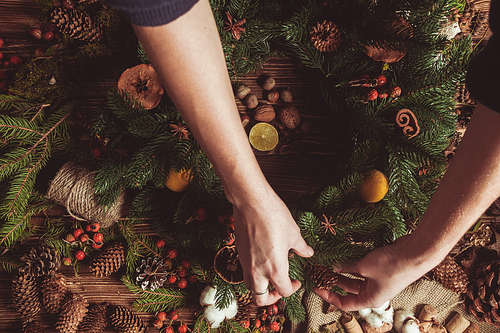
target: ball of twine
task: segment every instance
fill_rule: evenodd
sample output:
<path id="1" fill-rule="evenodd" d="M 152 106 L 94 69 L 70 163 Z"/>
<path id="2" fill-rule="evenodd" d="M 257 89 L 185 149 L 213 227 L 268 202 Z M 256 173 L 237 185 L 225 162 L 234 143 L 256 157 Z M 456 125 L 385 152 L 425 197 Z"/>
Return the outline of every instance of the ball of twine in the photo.
<path id="1" fill-rule="evenodd" d="M 88 169 L 73 162 L 68 162 L 63 165 L 49 185 L 46 196 L 51 200 L 65 207 L 70 215 L 76 219 L 86 221 L 98 223 L 101 227 L 106 228 L 110 226 L 124 215 L 125 194 L 123 190 L 112 206 L 106 207 L 99 205 L 94 189 L 94 173 Z"/>

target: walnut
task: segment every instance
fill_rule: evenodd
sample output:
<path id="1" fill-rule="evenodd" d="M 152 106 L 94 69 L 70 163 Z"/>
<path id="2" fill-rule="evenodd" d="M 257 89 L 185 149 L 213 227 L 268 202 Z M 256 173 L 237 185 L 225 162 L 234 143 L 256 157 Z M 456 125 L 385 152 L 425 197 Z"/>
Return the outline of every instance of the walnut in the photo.
<path id="1" fill-rule="evenodd" d="M 273 120 L 275 118 L 276 114 L 273 106 L 271 105 L 260 105 L 255 109 L 254 114 L 254 119 L 258 121 L 262 121 L 269 122 Z"/>
<path id="2" fill-rule="evenodd" d="M 287 128 L 292 129 L 296 128 L 300 123 L 301 122 L 301 118 L 300 114 L 298 110 L 295 106 L 289 105 L 287 105 L 281 109 L 280 116 L 280 120 Z"/>

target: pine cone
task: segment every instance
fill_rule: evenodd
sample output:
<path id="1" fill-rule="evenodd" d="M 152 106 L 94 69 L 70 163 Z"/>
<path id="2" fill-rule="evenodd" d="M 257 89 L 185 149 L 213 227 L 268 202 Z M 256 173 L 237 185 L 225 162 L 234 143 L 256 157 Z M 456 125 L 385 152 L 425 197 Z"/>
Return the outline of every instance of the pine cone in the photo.
<path id="1" fill-rule="evenodd" d="M 467 291 L 468 278 L 463 270 L 454 260 L 449 257 L 447 257 L 437 266 L 432 270 L 435 279 L 440 283 L 446 288 L 460 294 Z"/>
<path id="2" fill-rule="evenodd" d="M 47 333 L 47 332 L 44 327 L 42 327 L 38 322 L 32 321 L 30 321 L 26 323 L 23 328 L 22 333 Z"/>
<path id="3" fill-rule="evenodd" d="M 62 333 L 76 333 L 79 325 L 88 311 L 88 302 L 79 295 L 70 293 L 64 304 L 62 305 L 58 320 L 56 324 L 56 328 Z"/>
<path id="4" fill-rule="evenodd" d="M 337 25 L 330 21 L 325 20 L 322 22 L 318 22 L 317 24 L 310 33 L 311 35 L 311 41 L 316 49 L 317 49 L 321 52 L 330 52 L 336 50 L 340 46 L 341 40 L 341 35 Z"/>
<path id="5" fill-rule="evenodd" d="M 499 308 L 500 296 L 500 284 L 499 280 L 500 276 L 500 260 L 493 261 L 482 263 L 471 276 L 466 295 L 465 300 L 462 304 L 479 321 L 486 322 L 494 325 L 500 328 L 500 312 Z"/>
<path id="6" fill-rule="evenodd" d="M 144 333 L 148 331 L 148 327 L 144 323 L 138 316 L 128 309 L 121 306 L 118 306 L 113 312 L 110 317 L 111 322 L 115 329 L 121 333 Z"/>
<path id="7" fill-rule="evenodd" d="M 118 271 L 122 267 L 125 262 L 125 253 L 124 244 L 117 242 L 110 245 L 102 252 L 93 259 L 91 267 L 91 271 L 94 275 L 99 277 L 108 276 Z"/>
<path id="8" fill-rule="evenodd" d="M 323 289 L 329 290 L 333 288 L 336 284 L 338 280 L 338 274 L 327 268 L 323 266 L 319 265 L 308 264 L 306 268 L 306 272 L 309 277 L 315 284 L 318 288 Z"/>
<path id="9" fill-rule="evenodd" d="M 12 286 L 12 294 L 13 302 L 16 307 L 17 312 L 20 314 L 23 319 L 27 319 L 31 318 L 35 316 L 40 312 L 41 308 L 41 301 L 40 299 L 38 282 L 36 277 L 32 275 L 28 274 L 20 274 L 13 279 Z"/>
<path id="10" fill-rule="evenodd" d="M 49 246 L 45 244 L 42 245 L 31 249 L 29 253 L 26 254 L 19 259 L 27 264 L 18 270 L 22 274 L 26 273 L 37 277 L 44 275 L 48 275 L 52 272 L 56 271 L 60 268 L 61 262 L 59 253 L 56 249 Z"/>
<path id="11" fill-rule="evenodd" d="M 143 290 L 147 288 L 153 290 L 162 286 L 167 279 L 168 275 L 166 267 L 160 258 L 150 257 L 146 259 L 143 259 L 141 264 L 136 270 L 137 273 L 136 278 L 136 283 L 140 285 Z"/>
<path id="12" fill-rule="evenodd" d="M 59 31 L 67 35 L 71 38 L 92 42 L 100 40 L 103 35 L 101 25 L 93 23 L 91 17 L 85 12 L 76 9 L 70 10 L 59 7 L 51 12 L 51 23 L 57 27 Z"/>
<path id="13" fill-rule="evenodd" d="M 106 327 L 108 323 L 107 318 L 107 304 L 94 304 L 89 307 L 89 310 L 87 314 L 83 319 L 79 327 L 79 333 L 96 333 L 103 332 Z"/>
<path id="14" fill-rule="evenodd" d="M 66 300 L 67 294 L 67 289 L 66 280 L 65 276 L 60 273 L 54 274 L 50 276 L 43 279 L 40 285 L 43 305 L 49 314 L 58 314 L 60 311 L 62 303 Z"/>
<path id="15" fill-rule="evenodd" d="M 233 319 L 240 323 L 241 323 L 249 319 L 250 317 L 251 312 L 252 308 L 252 301 L 253 297 L 251 292 L 250 292 L 243 294 L 236 292 L 236 299 L 238 307 L 237 313 Z"/>

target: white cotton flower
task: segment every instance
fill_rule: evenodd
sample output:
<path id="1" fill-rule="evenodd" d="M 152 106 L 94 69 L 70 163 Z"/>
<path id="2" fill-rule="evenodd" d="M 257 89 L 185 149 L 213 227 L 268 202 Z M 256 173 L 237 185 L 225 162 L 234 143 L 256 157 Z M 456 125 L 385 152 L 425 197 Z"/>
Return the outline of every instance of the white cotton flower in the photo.
<path id="1" fill-rule="evenodd" d="M 220 310 L 216 308 L 216 306 L 212 304 L 212 305 L 207 305 L 204 311 L 204 316 L 206 320 L 210 323 L 211 328 L 218 328 L 221 322 L 226 318 L 224 310 Z"/>
<path id="2" fill-rule="evenodd" d="M 365 308 L 367 309 L 362 309 L 358 311 L 359 315 L 364 318 L 365 318 L 369 315 L 371 314 L 372 310 L 371 308 Z"/>
<path id="3" fill-rule="evenodd" d="M 393 324 L 394 318 L 394 308 L 391 306 L 389 306 L 380 316 L 382 320 L 384 323 Z"/>
<path id="4" fill-rule="evenodd" d="M 398 333 L 402 333 L 402 330 L 406 320 L 409 319 L 416 320 L 416 319 L 411 311 L 407 310 L 399 310 L 395 312 L 394 321 L 394 327 Z"/>
<path id="5" fill-rule="evenodd" d="M 216 292 L 217 289 L 208 285 L 207 285 L 201 293 L 200 298 L 200 305 L 203 306 L 204 306 L 216 303 L 215 302 L 215 298 Z"/>
<path id="6" fill-rule="evenodd" d="M 380 315 L 384 313 L 390 306 L 390 301 L 387 301 L 381 306 L 377 308 L 373 308 L 372 311 Z"/>
<path id="7" fill-rule="evenodd" d="M 366 321 L 371 327 L 376 328 L 382 327 L 384 323 L 381 319 L 379 315 L 374 312 L 372 312 L 366 317 L 365 318 Z"/>
<path id="8" fill-rule="evenodd" d="M 418 323 L 416 320 L 410 319 L 412 320 L 409 320 L 403 325 L 401 333 L 420 333 L 420 331 Z"/>
<path id="9" fill-rule="evenodd" d="M 224 309 L 225 317 L 226 319 L 230 319 L 236 316 L 238 309 L 238 307 L 236 299 L 232 299 L 227 308 Z"/>

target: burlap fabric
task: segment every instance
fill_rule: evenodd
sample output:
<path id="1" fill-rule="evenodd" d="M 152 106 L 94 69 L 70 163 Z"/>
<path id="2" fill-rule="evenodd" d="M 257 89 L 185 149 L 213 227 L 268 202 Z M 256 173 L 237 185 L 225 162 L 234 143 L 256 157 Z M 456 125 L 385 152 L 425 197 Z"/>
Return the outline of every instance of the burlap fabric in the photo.
<path id="1" fill-rule="evenodd" d="M 395 311 L 403 309 L 412 311 L 417 316 L 424 305 L 428 304 L 434 306 L 439 312 L 437 319 L 441 324 L 446 324 L 457 311 L 470 321 L 477 322 L 460 304 L 460 299 L 459 295 L 445 288 L 439 282 L 420 279 L 406 288 L 399 294 L 390 301 Z M 320 332 L 324 326 L 340 319 L 342 312 L 337 310 L 326 314 L 327 304 L 320 297 L 313 293 L 306 293 L 303 297 L 303 301 L 306 308 L 307 316 L 306 322 L 292 326 L 292 333 L 311 333 Z M 478 323 L 482 333 L 499 333 L 500 329 L 490 324 L 484 323 Z M 357 312 L 352 313 L 361 323 L 361 320 Z"/>

